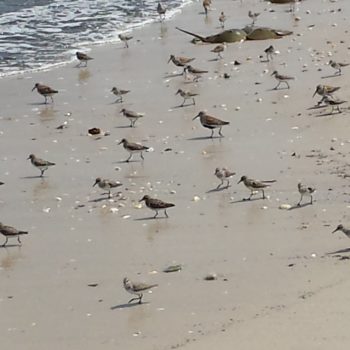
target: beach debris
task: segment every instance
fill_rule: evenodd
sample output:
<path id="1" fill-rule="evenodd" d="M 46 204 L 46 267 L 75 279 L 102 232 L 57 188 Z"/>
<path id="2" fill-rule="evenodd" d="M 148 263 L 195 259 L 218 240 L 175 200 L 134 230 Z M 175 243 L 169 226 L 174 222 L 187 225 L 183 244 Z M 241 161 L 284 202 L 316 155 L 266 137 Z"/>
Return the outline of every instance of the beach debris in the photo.
<path id="1" fill-rule="evenodd" d="M 279 209 L 284 210 L 289 210 L 293 207 L 289 204 L 281 204 L 279 207 Z"/>
<path id="2" fill-rule="evenodd" d="M 216 273 L 208 273 L 204 278 L 204 280 L 209 281 L 217 280 L 218 277 Z"/>

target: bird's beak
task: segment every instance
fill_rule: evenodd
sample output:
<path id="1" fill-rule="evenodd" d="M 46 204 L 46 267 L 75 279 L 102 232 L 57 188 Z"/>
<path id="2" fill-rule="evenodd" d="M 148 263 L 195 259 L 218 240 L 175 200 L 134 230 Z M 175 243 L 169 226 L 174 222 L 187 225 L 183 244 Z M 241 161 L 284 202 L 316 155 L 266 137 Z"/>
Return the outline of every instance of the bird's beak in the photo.
<path id="1" fill-rule="evenodd" d="M 175 95 L 179 94 L 179 91 L 177 91 Z"/>
<path id="2" fill-rule="evenodd" d="M 123 142 L 121 141 L 117 144 L 119 145 Z"/>
<path id="3" fill-rule="evenodd" d="M 338 231 L 338 228 L 336 228 L 333 232 L 332 230 L 332 234 L 333 234 Z"/>
<path id="4" fill-rule="evenodd" d="M 317 89 L 316 89 L 312 97 L 314 97 L 316 95 L 317 91 Z"/>
<path id="5" fill-rule="evenodd" d="M 36 86 L 34 86 L 31 91 L 34 91 L 36 88 Z"/>
<path id="6" fill-rule="evenodd" d="M 170 57 L 167 63 L 169 63 L 171 61 L 171 57 Z"/>
<path id="7" fill-rule="evenodd" d="M 200 116 L 199 114 L 195 116 L 192 120 L 194 120 Z"/>
<path id="8" fill-rule="evenodd" d="M 29 160 L 31 158 L 29 157 L 26 159 Z"/>
<path id="9" fill-rule="evenodd" d="M 241 178 L 237 184 L 241 183 L 242 181 L 242 180 Z"/>
<path id="10" fill-rule="evenodd" d="M 96 181 L 93 185 L 93 187 L 99 182 Z"/>
<path id="11" fill-rule="evenodd" d="M 138 201 L 141 202 L 145 200 L 143 198 Z"/>

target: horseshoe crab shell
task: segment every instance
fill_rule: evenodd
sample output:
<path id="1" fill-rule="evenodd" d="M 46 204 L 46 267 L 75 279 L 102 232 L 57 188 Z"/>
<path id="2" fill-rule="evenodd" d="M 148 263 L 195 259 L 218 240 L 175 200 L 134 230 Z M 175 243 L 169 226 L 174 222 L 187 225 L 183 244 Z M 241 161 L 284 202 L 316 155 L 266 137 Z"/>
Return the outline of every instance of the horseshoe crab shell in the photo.
<path id="1" fill-rule="evenodd" d="M 220 33 L 205 37 L 199 35 L 176 27 L 176 29 L 177 29 L 198 39 L 203 42 L 208 43 L 225 43 L 223 42 L 229 43 L 238 42 L 246 39 L 246 32 L 243 30 L 238 29 L 234 29 L 226 30 Z"/>
<path id="2" fill-rule="evenodd" d="M 286 35 L 290 35 L 293 33 L 292 31 L 272 29 L 267 27 L 256 27 L 248 26 L 243 29 L 246 32 L 248 41 L 249 40 L 259 40 L 278 39 Z"/>

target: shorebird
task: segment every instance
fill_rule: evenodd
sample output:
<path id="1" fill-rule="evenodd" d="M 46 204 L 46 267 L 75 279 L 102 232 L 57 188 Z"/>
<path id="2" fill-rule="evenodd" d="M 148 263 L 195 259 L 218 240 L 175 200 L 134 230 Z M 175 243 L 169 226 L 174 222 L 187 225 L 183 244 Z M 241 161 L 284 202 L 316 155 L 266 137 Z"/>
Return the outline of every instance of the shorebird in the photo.
<path id="1" fill-rule="evenodd" d="M 157 10 L 158 15 L 159 13 L 160 21 L 166 20 L 165 19 L 165 15 L 167 10 L 168 9 L 164 6 L 159 2 L 158 1 Z"/>
<path id="2" fill-rule="evenodd" d="M 28 158 L 27 157 L 28 161 L 30 159 L 33 166 L 37 168 L 41 171 L 41 173 L 40 177 L 43 177 L 45 171 L 51 166 L 57 165 L 55 163 L 41 159 L 42 158 L 37 158 L 34 154 L 30 154 Z"/>
<path id="3" fill-rule="evenodd" d="M 51 87 L 38 83 L 36 83 L 32 90 L 33 92 L 36 88 L 38 92 L 38 93 L 45 97 L 45 104 L 47 104 L 47 97 L 50 97 L 53 104 L 54 101 L 52 95 L 56 93 L 58 93 L 58 91 L 51 88 Z"/>
<path id="4" fill-rule="evenodd" d="M 330 60 L 328 64 L 333 68 L 336 70 L 335 76 L 336 75 L 341 75 L 341 70 L 344 66 L 345 67 L 349 65 L 349 63 L 344 63 L 336 62 L 332 60 Z"/>
<path id="5" fill-rule="evenodd" d="M 229 184 L 229 179 L 237 173 L 233 172 L 232 172 L 228 170 L 225 168 L 216 168 L 215 171 L 214 175 L 220 180 L 221 180 L 221 182 L 217 187 L 218 190 L 224 183 L 225 180 L 227 183 L 227 188 L 229 187 L 230 183 Z"/>
<path id="6" fill-rule="evenodd" d="M 158 215 L 158 211 L 160 210 L 164 210 L 164 214 L 168 219 L 168 215 L 166 209 L 175 206 L 175 204 L 165 202 L 161 200 L 153 198 L 147 195 L 146 194 L 139 202 L 145 201 L 146 206 L 157 213 L 155 214 L 154 218 L 156 218 Z"/>
<path id="7" fill-rule="evenodd" d="M 130 92 L 130 90 L 128 90 L 118 89 L 117 87 L 113 87 L 111 91 L 112 93 L 118 97 L 116 101 L 114 102 L 118 103 L 122 103 L 123 101 L 123 95 L 124 95 Z"/>
<path id="8" fill-rule="evenodd" d="M 83 63 L 85 63 L 85 68 L 87 65 L 89 60 L 93 60 L 93 58 L 84 53 L 77 51 L 76 54 L 77 59 L 79 60 L 79 65 L 77 66 L 79 66 Z"/>
<path id="9" fill-rule="evenodd" d="M 261 13 L 254 13 L 250 10 L 249 9 L 248 15 L 252 20 L 252 25 L 256 24 L 255 23 L 255 22 L 260 14 Z"/>
<path id="10" fill-rule="evenodd" d="M 143 293 L 141 293 L 145 291 L 158 286 L 157 284 L 151 284 L 137 283 L 130 281 L 126 276 L 123 280 L 123 283 L 125 290 L 131 294 L 138 296 L 127 301 L 130 303 L 135 300 L 138 300 L 139 305 L 140 304 L 142 303 Z"/>
<path id="11" fill-rule="evenodd" d="M 211 0 L 203 0 L 202 4 L 206 15 L 208 14 L 208 11 L 211 5 Z"/>
<path id="12" fill-rule="evenodd" d="M 316 89 L 313 95 L 313 97 L 317 94 L 321 96 L 322 98 L 318 103 L 319 106 L 324 100 L 326 95 L 327 96 L 331 96 L 334 92 L 339 90 L 341 88 L 339 87 L 335 87 L 327 85 L 317 85 Z"/>
<path id="13" fill-rule="evenodd" d="M 145 151 L 149 149 L 150 148 L 137 143 L 134 143 L 130 142 L 124 138 L 119 142 L 119 144 L 123 144 L 124 149 L 130 153 L 129 158 L 124 162 L 129 162 L 131 159 L 133 154 L 136 153 L 140 153 L 140 156 L 142 160 L 144 160 L 143 153 L 143 151 Z"/>
<path id="14" fill-rule="evenodd" d="M 188 74 L 186 73 L 191 73 L 194 77 L 193 81 L 198 81 L 202 74 L 208 73 L 208 71 L 195 68 L 190 65 L 186 65 L 184 69 L 185 76 Z"/>
<path id="15" fill-rule="evenodd" d="M 130 127 L 134 127 L 136 122 L 139 118 L 143 117 L 143 114 L 138 113 L 130 110 L 127 110 L 124 108 L 119 112 L 123 113 L 124 116 L 129 119 L 130 123 Z"/>
<path id="16" fill-rule="evenodd" d="M 168 64 L 171 60 L 176 66 L 181 67 L 185 67 L 186 65 L 194 60 L 195 60 L 195 58 L 191 58 L 179 56 L 176 56 L 171 54 L 169 59 L 168 62 Z"/>
<path id="17" fill-rule="evenodd" d="M 333 114 L 333 112 L 335 109 L 339 112 L 337 113 L 342 113 L 340 107 L 341 104 L 348 102 L 344 100 L 333 99 L 332 96 L 328 95 L 325 95 L 323 99 L 323 103 L 324 102 L 326 106 L 331 106 L 332 108 L 330 114 Z"/>
<path id="18" fill-rule="evenodd" d="M 125 43 L 125 48 L 128 48 L 129 47 L 128 42 L 130 40 L 134 37 L 130 35 L 126 35 L 120 34 L 118 36 L 121 41 Z"/>
<path id="19" fill-rule="evenodd" d="M 108 191 L 108 198 L 111 198 L 111 189 L 114 188 L 121 186 L 123 185 L 120 182 L 106 179 L 102 179 L 99 177 L 97 178 L 96 178 L 95 182 L 93 185 L 93 187 L 97 185 L 98 185 L 98 187 L 106 191 Z"/>
<path id="20" fill-rule="evenodd" d="M 274 45 L 270 45 L 269 47 L 264 50 L 264 51 L 266 55 L 266 59 L 268 63 L 271 60 L 269 59 L 273 60 L 273 54 L 275 54 L 275 50 L 273 46 Z"/>
<path id="21" fill-rule="evenodd" d="M 211 52 L 219 54 L 218 55 L 218 59 L 222 59 L 224 57 L 220 54 L 223 53 L 226 48 L 226 44 L 224 43 L 217 45 L 216 47 L 211 50 Z"/>
<path id="22" fill-rule="evenodd" d="M 179 95 L 178 94 L 184 99 L 182 105 L 181 103 L 181 107 L 184 106 L 186 100 L 191 99 L 192 99 L 192 104 L 195 105 L 195 101 L 194 97 L 199 95 L 197 93 L 193 93 L 188 91 L 185 91 L 181 89 L 178 89 L 175 95 Z"/>
<path id="23" fill-rule="evenodd" d="M 223 11 L 222 11 L 219 17 L 219 21 L 222 28 L 223 29 L 224 29 L 226 18 L 226 17 Z"/>
<path id="24" fill-rule="evenodd" d="M 21 244 L 20 235 L 28 234 L 28 232 L 26 231 L 22 231 L 18 230 L 13 227 L 4 225 L 0 222 L 0 233 L 5 236 L 6 239 L 3 245 L 2 245 L 4 248 L 8 241 L 8 238 L 15 237 L 17 237 L 17 240 L 19 244 Z"/>
<path id="25" fill-rule="evenodd" d="M 290 76 L 284 75 L 279 74 L 276 70 L 271 74 L 272 77 L 273 75 L 278 82 L 278 83 L 274 89 L 274 90 L 278 90 L 277 89 L 281 83 L 285 83 L 286 84 L 288 89 L 290 88 L 288 81 L 289 80 L 294 80 L 295 78 Z"/>
<path id="26" fill-rule="evenodd" d="M 200 121 L 203 127 L 211 129 L 211 134 L 210 138 L 212 138 L 214 133 L 214 128 L 219 128 L 219 134 L 222 138 L 224 136 L 221 132 L 222 127 L 229 124 L 229 122 L 225 121 L 223 121 L 215 117 L 211 116 L 207 114 L 203 111 L 200 111 L 198 115 L 193 118 L 194 121 L 196 118 L 200 118 Z"/>
<path id="27" fill-rule="evenodd" d="M 303 198 L 305 196 L 309 196 L 310 198 L 310 204 L 313 204 L 313 198 L 312 194 L 316 191 L 316 189 L 312 187 L 308 187 L 303 185 L 300 183 L 298 183 L 298 190 L 300 194 L 301 195 L 300 200 L 297 205 L 300 206 Z"/>
<path id="28" fill-rule="evenodd" d="M 350 229 L 346 228 L 341 224 L 339 224 L 334 231 L 331 232 L 334 233 L 338 231 L 342 231 L 349 239 L 350 237 Z"/>
<path id="29" fill-rule="evenodd" d="M 255 193 L 256 192 L 261 191 L 263 196 L 262 199 L 266 199 L 264 190 L 265 188 L 270 186 L 270 185 L 266 183 L 270 182 L 274 182 L 273 180 L 271 181 L 260 181 L 248 178 L 247 176 L 242 176 L 238 183 L 238 184 L 242 182 L 243 182 L 246 187 L 251 191 L 250 197 L 246 199 L 248 200 L 252 199 L 251 198 Z"/>

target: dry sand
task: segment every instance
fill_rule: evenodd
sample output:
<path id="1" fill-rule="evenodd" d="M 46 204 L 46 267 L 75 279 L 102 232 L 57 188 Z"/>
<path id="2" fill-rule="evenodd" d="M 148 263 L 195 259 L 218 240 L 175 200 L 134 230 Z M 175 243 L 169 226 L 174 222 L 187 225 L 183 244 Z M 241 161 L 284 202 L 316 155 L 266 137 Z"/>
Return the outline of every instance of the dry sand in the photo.
<path id="1" fill-rule="evenodd" d="M 347 30 L 350 7 L 348 1 L 306 0 L 299 5 L 298 22 L 286 11 L 288 5 L 270 5 L 262 1 L 215 1 L 206 19 L 200 2 L 187 7 L 174 19 L 163 24 L 157 23 L 135 31 L 128 51 L 120 44 L 91 48 L 94 59 L 85 70 L 70 65 L 49 71 L 2 79 L 0 83 L 2 106 L 0 117 L 1 181 L 1 222 L 30 231 L 19 248 L 14 242 L 0 250 L 1 283 L 0 290 L 0 336 L 2 349 L 52 350 L 59 349 L 168 349 L 183 346 L 187 349 L 269 349 L 273 348 L 290 349 L 346 349 L 349 342 L 346 324 L 348 317 L 349 261 L 338 258 L 346 253 L 350 243 L 341 233 L 330 234 L 337 224 L 348 222 L 349 201 L 348 197 L 349 111 L 346 103 L 342 114 L 327 115 L 323 109 L 310 109 L 316 102 L 312 95 L 317 84 L 325 83 L 342 87 L 337 96 L 347 100 L 350 86 L 346 67 L 342 76 L 321 79 L 334 71 L 326 64 L 331 57 L 339 61 L 350 61 Z M 191 45 L 190 37 L 175 30 L 176 26 L 207 34 L 219 31 L 218 16 L 223 9 L 228 17 L 226 28 L 241 27 L 249 23 L 248 8 L 261 13 L 257 24 L 295 31 L 293 35 L 279 40 L 230 44 L 222 61 L 213 61 L 212 45 Z M 166 62 L 171 54 L 197 57 L 193 65 L 210 71 L 199 83 L 185 83 L 183 77 L 168 77 L 180 69 Z M 277 179 L 267 192 L 268 200 L 240 201 L 250 193 L 242 184 L 235 184 L 243 174 L 260 179 Z M 170 219 L 147 220 L 153 214 L 146 208 L 135 208 L 136 203 L 145 193 L 177 204 L 168 211 Z M 121 286 L 124 275 L 134 280 L 160 284 L 152 293 L 145 293 L 143 305 L 126 304 L 130 297 Z M 211 132 L 192 119 L 202 109 L 232 124 L 223 128 L 224 138 L 206 138 Z M 112 85 L 131 90 L 122 107 L 146 113 L 134 128 L 127 128 L 128 122 L 120 113 L 122 105 L 113 103 Z M 145 153 L 145 162 L 122 163 L 129 156 L 118 143 L 123 137 L 153 147 L 153 152 Z M 317 188 L 314 205 L 292 210 L 279 210 L 283 202 L 295 206 L 299 199 L 296 184 L 300 181 Z M 97 176 L 122 181 L 122 198 L 115 197 L 109 202 L 93 184 Z M 38 81 L 60 90 L 53 105 L 42 105 L 43 98 L 30 90 Z M 213 174 L 218 165 L 237 172 L 229 189 L 215 191 L 218 181 Z M 26 159 L 30 153 L 57 163 L 41 179 L 36 177 L 39 173 Z M 295 77 L 290 89 L 272 90 L 276 83 L 270 75 L 274 69 Z M 200 93 L 195 106 L 176 108 L 182 101 L 175 93 L 179 87 Z M 259 56 L 270 43 L 280 52 L 271 63 L 260 62 Z M 95 139 L 86 135 L 90 127 L 99 127 L 111 135 Z M 162 269 L 174 263 L 183 265 L 182 272 L 165 274 Z M 202 280 L 209 273 L 217 273 L 216 281 Z M 55 128 L 67 120 L 68 128 L 59 131 Z M 230 73 L 231 79 L 222 79 L 224 73 Z M 243 64 L 234 67 L 235 59 Z"/>

